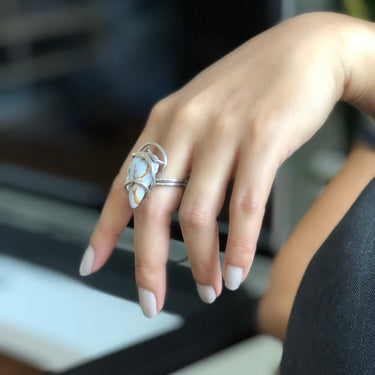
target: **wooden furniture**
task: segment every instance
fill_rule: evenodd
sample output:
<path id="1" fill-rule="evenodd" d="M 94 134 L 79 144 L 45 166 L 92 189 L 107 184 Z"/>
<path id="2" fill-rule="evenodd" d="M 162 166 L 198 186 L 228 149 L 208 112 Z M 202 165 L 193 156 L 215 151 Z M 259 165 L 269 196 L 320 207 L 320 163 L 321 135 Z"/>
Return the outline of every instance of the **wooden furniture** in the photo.
<path id="1" fill-rule="evenodd" d="M 24 364 L 16 360 L 8 358 L 4 356 L 0 356 L 0 373 L 6 375 L 38 375 L 42 373 L 41 371 Z"/>

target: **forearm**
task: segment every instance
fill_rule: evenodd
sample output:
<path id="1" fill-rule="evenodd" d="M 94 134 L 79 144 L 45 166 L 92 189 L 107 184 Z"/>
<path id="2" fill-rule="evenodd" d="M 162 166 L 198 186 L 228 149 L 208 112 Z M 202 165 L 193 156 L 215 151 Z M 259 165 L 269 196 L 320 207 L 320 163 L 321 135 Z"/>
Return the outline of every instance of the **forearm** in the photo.
<path id="1" fill-rule="evenodd" d="M 375 177 L 375 151 L 358 144 L 350 154 L 344 167 L 330 182 L 324 191 L 314 203 L 290 236 L 285 244 L 276 257 L 271 273 L 269 287 L 259 306 L 258 315 L 258 327 L 260 331 L 283 339 L 286 331 L 287 324 L 292 306 L 298 287 L 309 262 L 313 256 L 370 180 Z"/>

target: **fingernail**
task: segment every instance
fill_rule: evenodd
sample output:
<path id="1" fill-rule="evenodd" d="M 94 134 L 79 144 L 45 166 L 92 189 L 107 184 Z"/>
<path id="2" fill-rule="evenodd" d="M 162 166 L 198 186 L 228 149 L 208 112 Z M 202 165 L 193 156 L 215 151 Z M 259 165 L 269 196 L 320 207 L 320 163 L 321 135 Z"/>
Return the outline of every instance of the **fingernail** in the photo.
<path id="1" fill-rule="evenodd" d="M 243 271 L 241 267 L 231 266 L 233 265 L 228 265 L 226 271 L 225 281 L 225 285 L 228 289 L 233 290 L 237 290 L 240 285 L 242 281 L 242 279 Z"/>
<path id="2" fill-rule="evenodd" d="M 80 267 L 79 272 L 81 276 L 87 276 L 91 274 L 95 256 L 94 248 L 90 245 L 89 245 L 84 254 L 81 263 Z"/>
<path id="3" fill-rule="evenodd" d="M 149 318 L 153 318 L 157 313 L 156 300 L 154 293 L 145 289 L 141 288 L 138 289 L 139 297 L 139 302 L 142 309 L 144 315 Z"/>
<path id="4" fill-rule="evenodd" d="M 216 294 L 214 288 L 211 286 L 204 285 L 197 283 L 196 284 L 198 293 L 203 302 L 210 304 L 214 302 L 216 298 Z"/>

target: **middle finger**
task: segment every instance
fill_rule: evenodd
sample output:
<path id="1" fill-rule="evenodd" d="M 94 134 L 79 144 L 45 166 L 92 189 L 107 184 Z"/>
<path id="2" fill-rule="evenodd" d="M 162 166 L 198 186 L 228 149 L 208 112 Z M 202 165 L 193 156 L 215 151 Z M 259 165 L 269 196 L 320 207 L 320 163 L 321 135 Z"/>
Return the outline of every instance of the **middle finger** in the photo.
<path id="1" fill-rule="evenodd" d="M 166 286 L 166 263 L 168 258 L 171 216 L 177 208 L 184 190 L 180 187 L 153 186 L 149 194 L 134 211 L 134 239 L 136 280 L 139 293 L 140 304 L 144 313 L 148 317 L 152 317 L 161 310 L 164 302 Z M 160 178 L 173 178 L 182 179 L 186 176 L 188 168 L 190 151 L 189 144 L 181 139 L 174 137 L 166 140 L 150 139 L 149 142 L 158 142 L 164 150 L 168 158 L 168 164 L 166 170 Z"/>

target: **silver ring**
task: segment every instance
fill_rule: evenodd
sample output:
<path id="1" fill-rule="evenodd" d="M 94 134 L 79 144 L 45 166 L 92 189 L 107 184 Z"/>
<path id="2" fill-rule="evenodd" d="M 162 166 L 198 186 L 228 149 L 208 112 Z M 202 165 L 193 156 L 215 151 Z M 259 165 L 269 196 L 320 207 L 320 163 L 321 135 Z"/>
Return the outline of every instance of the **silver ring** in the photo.
<path id="1" fill-rule="evenodd" d="M 182 179 L 174 179 L 158 178 L 165 170 L 167 166 L 167 155 L 161 146 L 154 142 L 144 144 L 137 152 L 132 154 L 133 160 L 128 170 L 126 180 L 124 186 L 125 191 L 129 196 L 129 202 L 131 207 L 134 208 L 138 207 L 145 198 L 149 195 L 150 191 L 154 186 L 185 187 L 188 181 L 188 178 Z M 152 152 L 152 148 L 157 151 L 160 157 L 156 154 Z"/>

